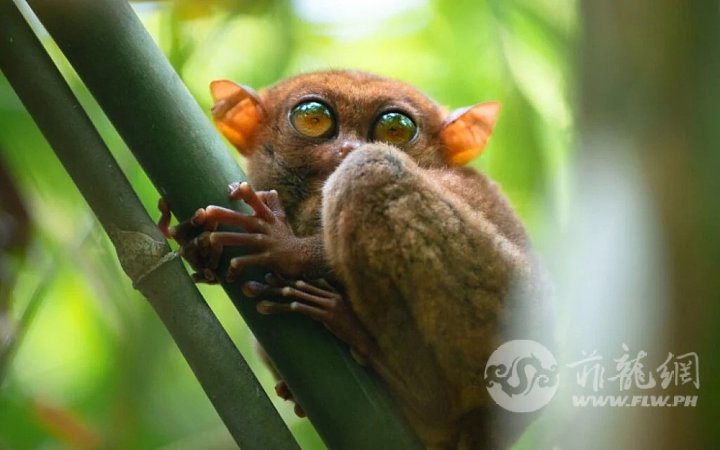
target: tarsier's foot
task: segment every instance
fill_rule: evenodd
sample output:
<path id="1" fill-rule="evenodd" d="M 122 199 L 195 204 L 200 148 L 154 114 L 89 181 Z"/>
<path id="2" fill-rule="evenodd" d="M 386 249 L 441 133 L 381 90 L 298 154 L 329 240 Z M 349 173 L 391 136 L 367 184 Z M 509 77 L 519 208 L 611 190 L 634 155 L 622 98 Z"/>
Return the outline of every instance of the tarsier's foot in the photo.
<path id="1" fill-rule="evenodd" d="M 320 322 L 337 337 L 349 345 L 354 352 L 362 359 L 370 358 L 377 350 L 374 342 L 355 315 L 345 297 L 323 280 L 316 280 L 311 283 L 301 280 L 289 280 L 273 274 L 268 274 L 265 279 L 267 284 L 251 281 L 244 284 L 242 288 L 243 292 L 247 297 L 260 299 L 257 305 L 257 310 L 262 314 L 277 314 L 298 313 L 309 317 Z"/>

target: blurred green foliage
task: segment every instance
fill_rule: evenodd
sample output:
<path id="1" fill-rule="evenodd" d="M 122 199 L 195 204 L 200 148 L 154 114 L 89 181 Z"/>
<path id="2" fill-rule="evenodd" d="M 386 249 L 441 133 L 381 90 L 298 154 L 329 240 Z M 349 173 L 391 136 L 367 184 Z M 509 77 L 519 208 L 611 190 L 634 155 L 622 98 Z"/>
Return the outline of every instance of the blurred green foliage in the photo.
<path id="1" fill-rule="evenodd" d="M 502 185 L 542 248 L 544 226 L 560 224 L 566 216 L 571 112 L 571 69 L 576 22 L 575 3 L 544 0 L 433 1 L 421 0 L 352 2 L 323 0 L 219 0 L 209 1 L 177 0 L 173 2 L 136 2 L 135 9 L 201 105 L 208 110 L 211 101 L 207 86 L 212 79 L 228 78 L 259 89 L 295 72 L 329 68 L 355 68 L 375 72 L 412 83 L 449 109 L 487 100 L 499 100 L 503 107 L 498 127 L 486 153 L 475 163 Z M 88 208 L 7 83 L 0 76 L 0 156 L 10 168 L 33 220 L 33 236 L 24 261 L 7 265 L 15 275 L 8 315 L 19 322 L 32 298 L 40 296 L 40 306 L 27 328 L 0 388 L 0 448 L 120 448 L 135 449 L 234 448 L 234 444 L 157 317 L 121 271 L 112 248 Z M 157 193 L 54 44 L 40 31 L 51 53 L 116 156 L 145 205 L 154 217 Z M 256 356 L 251 335 L 220 288 L 200 288 L 267 389 L 272 392 L 273 380 Z M 308 422 L 294 417 L 291 405 L 275 401 L 304 449 L 324 448 Z M 8 322 L 0 322 L 0 330 L 11 331 Z"/>

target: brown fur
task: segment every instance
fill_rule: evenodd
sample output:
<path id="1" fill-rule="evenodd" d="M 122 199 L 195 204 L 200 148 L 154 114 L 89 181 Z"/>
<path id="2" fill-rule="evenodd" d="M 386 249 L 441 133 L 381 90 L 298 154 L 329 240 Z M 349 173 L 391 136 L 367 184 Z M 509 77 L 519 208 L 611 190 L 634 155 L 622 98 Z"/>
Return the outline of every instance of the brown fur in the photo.
<path id="1" fill-rule="evenodd" d="M 501 334 L 514 309 L 507 300 L 512 282 L 534 277 L 525 230 L 497 186 L 484 175 L 470 168 L 449 167 L 442 156 L 444 151 L 440 135 L 444 126 L 445 111 L 407 84 L 360 72 L 334 71 L 295 76 L 259 93 L 264 113 L 263 123 L 248 152 L 248 175 L 257 190 L 277 189 L 295 234 L 313 239 L 316 259 L 307 261 L 307 275 L 337 278 L 345 288 L 352 310 L 379 348 L 369 362 L 389 384 L 419 435 L 432 448 L 492 448 L 510 445 L 522 426 L 509 434 L 500 433 L 496 424 L 498 413 L 485 388 L 483 376 L 487 356 L 506 338 Z M 331 138 L 307 139 L 293 130 L 287 117 L 294 106 L 304 99 L 320 99 L 332 109 L 338 121 L 338 134 Z M 370 127 L 381 111 L 401 109 L 413 118 L 419 129 L 418 137 L 401 148 L 369 141 Z M 348 141 L 356 148 L 347 155 L 338 149 Z"/>

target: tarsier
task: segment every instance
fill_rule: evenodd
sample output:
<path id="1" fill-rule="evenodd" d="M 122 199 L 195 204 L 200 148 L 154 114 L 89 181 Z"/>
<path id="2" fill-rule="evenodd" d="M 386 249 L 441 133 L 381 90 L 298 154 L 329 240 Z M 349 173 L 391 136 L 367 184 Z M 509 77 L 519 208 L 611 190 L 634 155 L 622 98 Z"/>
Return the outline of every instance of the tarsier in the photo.
<path id="1" fill-rule="evenodd" d="M 397 81 L 356 71 L 326 71 L 295 76 L 258 93 L 228 81 L 214 81 L 210 88 L 216 101 L 213 112 L 217 126 L 247 160 L 248 183 L 230 185 L 230 197 L 244 200 L 254 211 L 253 216 L 214 206 L 199 210 L 190 221 L 168 230 L 178 241 L 200 280 L 224 276 L 233 281 L 247 267 L 259 266 L 270 272 L 265 283 L 249 282 L 242 287 L 247 296 L 258 299 L 258 311 L 265 314 L 297 313 L 320 321 L 384 379 L 420 438 L 431 448 L 502 448 L 513 444 L 526 419 L 499 425 L 502 413 L 489 397 L 482 378 L 487 358 L 507 337 L 510 323 L 522 308 L 524 316 L 532 316 L 541 306 L 520 304 L 513 292 L 531 292 L 537 279 L 525 230 L 497 186 L 479 171 L 463 166 L 482 151 L 492 131 L 499 108 L 498 103 L 486 103 L 448 113 L 414 88 Z M 251 253 L 232 259 L 227 273 L 215 273 L 223 247 L 246 246 Z M 216 232 L 218 224 L 240 227 L 246 232 Z M 167 231 L 168 213 L 160 220 Z"/>

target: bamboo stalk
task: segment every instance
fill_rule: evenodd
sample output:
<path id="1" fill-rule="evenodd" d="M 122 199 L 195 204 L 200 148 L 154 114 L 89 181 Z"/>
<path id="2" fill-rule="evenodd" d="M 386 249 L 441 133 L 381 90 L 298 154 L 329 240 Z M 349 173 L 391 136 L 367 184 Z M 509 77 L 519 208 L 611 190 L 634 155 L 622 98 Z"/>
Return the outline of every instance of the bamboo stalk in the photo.
<path id="1" fill-rule="evenodd" d="M 231 434 L 243 449 L 298 449 L 297 445 L 244 360 L 188 276 L 176 254 L 171 252 L 165 240 L 144 209 L 104 143 L 60 74 L 12 0 L 0 0 L 0 67 L 102 224 L 114 244 L 123 268 L 156 311 L 176 342 Z"/>
<path id="2" fill-rule="evenodd" d="M 188 218 L 197 208 L 212 204 L 249 211 L 244 205 L 230 203 L 225 192 L 228 183 L 246 179 L 205 116 L 126 2 L 114 0 L 30 0 L 30 5 L 95 97 L 176 215 L 182 219 Z M 254 301 L 243 297 L 239 285 L 249 279 L 262 279 L 259 271 L 248 271 L 238 283 L 222 285 L 299 401 L 325 443 L 332 449 L 405 449 L 420 448 L 419 443 L 376 375 L 353 361 L 347 347 L 316 322 L 300 316 L 262 316 L 256 312 Z M 225 255 L 220 268 L 226 267 L 230 255 Z"/>

